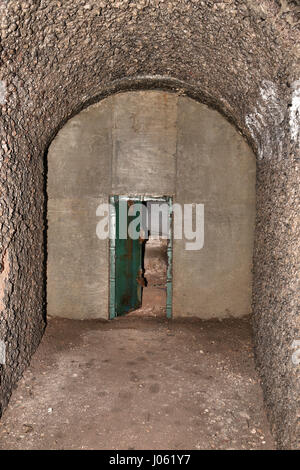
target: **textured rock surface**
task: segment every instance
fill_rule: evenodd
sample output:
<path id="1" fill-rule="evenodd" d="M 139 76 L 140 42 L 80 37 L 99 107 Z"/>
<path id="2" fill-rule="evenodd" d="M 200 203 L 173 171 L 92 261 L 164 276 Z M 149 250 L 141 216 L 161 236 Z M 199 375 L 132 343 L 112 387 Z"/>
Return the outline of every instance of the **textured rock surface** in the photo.
<path id="1" fill-rule="evenodd" d="M 272 425 L 280 447 L 299 447 L 299 401 L 299 369 L 291 362 L 291 342 L 300 336 L 296 291 L 299 240 L 297 236 L 298 184 L 296 161 L 299 156 L 298 68 L 299 10 L 298 1 L 280 0 L 167 1 L 153 0 L 122 1 L 76 0 L 17 0 L 0 2 L 1 38 L 0 107 L 1 145 L 0 151 L 1 229 L 0 285 L 3 289 L 0 334 L 8 346 L 8 362 L 1 370 L 0 406 L 5 407 L 13 385 L 21 374 L 43 333 L 43 306 L 45 279 L 43 247 L 44 213 L 44 156 L 51 139 L 66 120 L 86 105 L 113 91 L 143 87 L 176 88 L 220 110 L 248 137 L 258 155 L 257 178 L 257 222 L 254 267 L 254 303 L 256 355 L 263 381 L 266 401 Z"/>

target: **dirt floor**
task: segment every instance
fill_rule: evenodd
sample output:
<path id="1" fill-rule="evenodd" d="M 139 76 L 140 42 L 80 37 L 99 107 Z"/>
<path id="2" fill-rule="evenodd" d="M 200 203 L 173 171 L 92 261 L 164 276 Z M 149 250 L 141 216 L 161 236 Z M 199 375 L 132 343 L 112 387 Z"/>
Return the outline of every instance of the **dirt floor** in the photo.
<path id="1" fill-rule="evenodd" d="M 250 328 L 248 320 L 202 321 L 190 319 L 168 321 L 162 318 L 146 317 L 126 317 L 111 321 L 77 321 L 58 319 L 50 319 L 43 341 L 13 395 L 9 406 L 0 422 L 0 449 L 232 449 L 274 449 L 263 407 L 262 393 L 254 367 Z"/>
<path id="2" fill-rule="evenodd" d="M 129 316 L 140 317 L 150 316 L 162 318 L 166 316 L 166 311 L 167 291 L 166 287 L 167 271 L 167 239 L 155 239 L 150 237 L 146 244 L 145 251 L 144 267 L 145 271 L 145 277 L 147 281 L 147 287 L 143 287 L 142 300 L 142 306 L 141 308 L 130 313 Z"/>

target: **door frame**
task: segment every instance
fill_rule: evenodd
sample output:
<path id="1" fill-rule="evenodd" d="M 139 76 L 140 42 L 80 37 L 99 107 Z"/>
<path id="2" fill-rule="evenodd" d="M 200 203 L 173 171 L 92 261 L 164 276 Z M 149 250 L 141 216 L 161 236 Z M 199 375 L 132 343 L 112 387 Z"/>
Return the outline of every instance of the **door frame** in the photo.
<path id="1" fill-rule="evenodd" d="M 120 200 L 127 201 L 133 200 L 141 202 L 155 201 L 160 202 L 166 202 L 168 205 L 169 229 L 169 234 L 167 246 L 167 273 L 166 286 L 167 290 L 166 303 L 166 317 L 171 320 L 172 316 L 172 300 L 173 278 L 173 219 L 172 215 L 173 211 L 172 203 L 173 199 L 172 196 L 154 196 L 136 195 L 132 196 L 122 195 L 113 195 L 109 197 L 110 208 L 109 219 L 109 299 L 109 319 L 113 319 L 117 317 L 116 312 L 116 273 L 115 269 L 116 255 L 116 245 L 115 241 L 116 233 L 116 216 L 115 203 Z"/>

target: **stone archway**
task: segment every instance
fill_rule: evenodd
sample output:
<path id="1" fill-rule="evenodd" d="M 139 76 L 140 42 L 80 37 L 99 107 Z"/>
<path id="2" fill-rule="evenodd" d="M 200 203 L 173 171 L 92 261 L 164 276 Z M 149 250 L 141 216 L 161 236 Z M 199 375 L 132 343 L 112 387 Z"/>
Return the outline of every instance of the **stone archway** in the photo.
<path id="1" fill-rule="evenodd" d="M 299 87 L 296 50 L 298 33 L 297 7 L 296 3 L 273 0 L 236 2 L 212 2 L 141 0 L 132 5 L 126 0 L 114 3 L 92 0 L 88 3 L 77 0 L 41 2 L 11 2 L 1 5 L 1 85 L 0 89 L 2 142 L 1 147 L 1 241 L 0 298 L 1 312 L 0 334 L 7 347 L 7 361 L 1 368 L 0 409 L 6 406 L 13 386 L 27 365 L 43 334 L 45 291 L 44 221 L 45 173 L 43 157 L 54 135 L 67 119 L 100 97 L 121 89 L 154 88 L 174 88 L 179 93 L 186 93 L 217 109 L 230 119 L 248 139 L 257 154 L 257 210 L 254 258 L 254 280 L 253 303 L 256 355 L 272 427 L 280 447 L 295 448 L 299 445 L 299 424 L 296 419 L 299 408 L 299 367 L 292 362 L 292 343 L 299 338 L 298 303 L 296 289 L 299 239 L 297 235 L 298 187 L 297 161 L 299 149 L 299 120 L 298 105 Z"/>

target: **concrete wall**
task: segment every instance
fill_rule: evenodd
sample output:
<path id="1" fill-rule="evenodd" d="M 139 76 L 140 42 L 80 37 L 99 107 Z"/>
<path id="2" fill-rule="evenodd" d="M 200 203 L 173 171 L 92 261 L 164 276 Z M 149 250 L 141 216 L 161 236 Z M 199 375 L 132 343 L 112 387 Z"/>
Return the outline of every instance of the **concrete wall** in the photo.
<path id="1" fill-rule="evenodd" d="M 199 316 L 203 318 L 241 316 L 250 313 L 252 278 L 251 272 L 255 216 L 255 158 L 248 145 L 230 124 L 217 112 L 188 98 L 180 98 L 178 104 L 178 125 L 176 193 L 176 201 L 182 204 L 204 203 L 204 247 L 199 251 L 188 251 L 184 249 L 186 240 L 174 240 L 174 267 L 173 314 L 177 316 L 182 315 Z"/>
<path id="2" fill-rule="evenodd" d="M 153 92 L 134 92 L 115 95 L 112 99 L 113 126 L 112 131 L 112 194 L 143 194 L 156 195 L 173 194 L 175 190 L 176 150 L 176 138 L 177 130 L 176 126 L 177 114 L 177 96 L 172 93 Z"/>
<path id="3" fill-rule="evenodd" d="M 170 93 L 157 91 L 119 93 L 90 107 L 69 121 L 53 140 L 48 156 L 48 314 L 73 318 L 108 318 L 108 278 L 109 274 L 108 243 L 96 238 L 96 209 L 99 202 L 108 201 L 109 194 L 127 194 L 172 195 L 177 203 L 205 203 L 205 245 L 201 251 L 185 251 L 184 241 L 174 240 L 174 258 L 173 311 L 175 316 L 191 315 L 203 318 L 241 316 L 250 312 L 252 254 L 255 205 L 255 159 L 247 144 L 237 132 L 220 114 L 193 100 Z"/>
<path id="4" fill-rule="evenodd" d="M 108 286 L 109 272 L 108 241 L 99 240 L 96 235 L 96 225 L 100 219 L 96 217 L 96 208 L 102 202 L 108 202 L 109 194 L 147 194 L 152 195 L 173 194 L 175 190 L 175 169 L 177 97 L 169 93 L 149 92 L 118 94 L 90 107 L 68 121 L 51 144 L 48 154 L 48 248 L 47 293 L 49 315 L 80 319 L 89 318 L 108 318 Z"/>
<path id="5" fill-rule="evenodd" d="M 47 277 L 47 298 L 49 315 L 80 319 L 89 318 L 107 317 L 108 307 L 108 240 L 100 241 L 96 235 L 96 209 L 100 203 L 106 202 L 111 188 L 111 138 L 112 116 L 111 100 L 109 99 L 87 109 L 68 121 L 51 144 L 48 154 L 48 254 Z"/>

